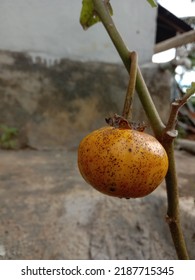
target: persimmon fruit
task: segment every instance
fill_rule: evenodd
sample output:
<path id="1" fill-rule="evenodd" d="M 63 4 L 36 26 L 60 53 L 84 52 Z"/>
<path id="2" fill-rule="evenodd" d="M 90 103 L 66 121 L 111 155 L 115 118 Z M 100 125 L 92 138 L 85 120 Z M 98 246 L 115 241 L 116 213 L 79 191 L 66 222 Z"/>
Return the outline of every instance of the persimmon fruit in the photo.
<path id="1" fill-rule="evenodd" d="M 94 187 L 97 190 L 104 194 L 121 198 L 136 198 L 146 196 L 155 190 L 163 180 L 167 172 L 168 166 L 168 158 L 165 150 L 157 139 L 147 133 L 128 128 L 119 128 L 108 126 L 106 126 L 94 131 L 85 137 L 81 142 L 78 149 L 78 166 L 81 174 L 87 183 Z"/>

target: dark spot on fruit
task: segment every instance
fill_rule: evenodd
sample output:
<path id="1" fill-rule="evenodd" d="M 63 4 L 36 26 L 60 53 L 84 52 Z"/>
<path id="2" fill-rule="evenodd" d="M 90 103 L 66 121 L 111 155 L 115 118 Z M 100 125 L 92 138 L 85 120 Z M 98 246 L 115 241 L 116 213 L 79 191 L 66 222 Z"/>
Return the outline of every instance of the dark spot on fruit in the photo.
<path id="1" fill-rule="evenodd" d="M 130 152 L 132 152 L 132 149 L 130 148 L 127 150 Z"/>
<path id="2" fill-rule="evenodd" d="M 109 189 L 112 193 L 113 191 L 114 193 L 115 189 L 114 187 L 110 187 Z"/>

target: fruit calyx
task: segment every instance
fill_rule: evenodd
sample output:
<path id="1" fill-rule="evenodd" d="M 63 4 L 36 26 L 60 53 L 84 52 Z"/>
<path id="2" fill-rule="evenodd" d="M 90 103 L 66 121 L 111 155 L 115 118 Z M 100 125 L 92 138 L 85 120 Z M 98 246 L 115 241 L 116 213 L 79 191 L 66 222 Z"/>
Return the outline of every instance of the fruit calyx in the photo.
<path id="1" fill-rule="evenodd" d="M 127 129 L 136 130 L 142 132 L 144 131 L 146 127 L 145 123 L 140 123 L 128 121 L 127 119 L 115 113 L 113 117 L 105 118 L 106 123 L 111 126 L 115 128 L 123 129 Z"/>

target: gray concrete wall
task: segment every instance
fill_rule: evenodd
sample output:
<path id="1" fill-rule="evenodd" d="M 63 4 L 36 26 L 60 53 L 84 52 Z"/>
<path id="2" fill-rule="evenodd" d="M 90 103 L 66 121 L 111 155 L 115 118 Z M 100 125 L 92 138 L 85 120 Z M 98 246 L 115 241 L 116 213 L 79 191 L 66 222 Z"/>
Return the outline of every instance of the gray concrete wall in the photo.
<path id="1" fill-rule="evenodd" d="M 21 133 L 19 146 L 26 145 L 36 148 L 47 148 L 64 147 L 67 145 L 76 146 L 83 136 L 94 129 L 106 124 L 104 119 L 115 113 L 121 114 L 122 112 L 128 81 L 128 75 L 123 65 L 98 62 L 86 62 L 74 61 L 65 59 L 60 62 L 49 67 L 41 63 L 34 63 L 30 57 L 23 53 L 5 52 L 0 52 L 0 67 L 1 71 L 0 80 L 0 123 L 9 126 L 17 127 Z M 141 68 L 158 110 L 165 122 L 169 108 L 170 84 L 170 73 L 166 71 L 160 71 L 153 65 L 149 65 Z M 136 94 L 133 117 L 134 121 L 135 120 L 148 122 L 143 109 Z"/>
<path id="2" fill-rule="evenodd" d="M 48 148 L 63 147 L 67 145 L 77 145 L 82 136 L 94 129 L 105 124 L 104 118 L 116 113 L 121 114 L 128 83 L 128 75 L 117 53 L 103 27 L 100 23 L 84 32 L 79 23 L 79 18 L 82 0 L 63 1 L 59 0 L 0 0 L 0 70 L 0 124 L 16 127 L 20 131 L 18 147 L 28 145 L 35 148 Z M 111 0 L 114 11 L 114 19 L 121 34 L 129 47 L 138 51 L 140 63 L 150 61 L 153 51 L 156 9 L 152 9 L 146 1 L 140 0 L 136 1 L 128 0 Z M 156 67 L 143 67 L 143 73 L 146 78 L 153 97 L 162 117 L 166 120 L 169 100 L 169 76 L 165 73 L 159 73 Z M 134 108 L 134 120 L 142 121 L 146 119 L 138 98 L 136 98 Z"/>

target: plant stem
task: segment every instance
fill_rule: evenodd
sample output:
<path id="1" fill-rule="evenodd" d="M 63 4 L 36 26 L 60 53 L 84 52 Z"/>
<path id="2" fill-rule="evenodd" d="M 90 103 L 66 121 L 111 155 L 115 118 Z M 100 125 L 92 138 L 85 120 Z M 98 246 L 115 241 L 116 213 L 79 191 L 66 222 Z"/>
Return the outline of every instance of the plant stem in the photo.
<path id="1" fill-rule="evenodd" d="M 173 141 L 172 143 L 168 143 L 165 147 L 168 156 L 169 162 L 169 168 L 166 177 L 167 198 L 168 204 L 167 215 L 166 220 L 169 226 L 176 252 L 177 252 L 178 259 L 182 260 L 186 260 L 189 259 L 189 258 L 185 242 L 183 235 L 180 221 L 179 210 L 179 202 L 178 185 L 176 171 L 175 167 L 174 150 L 174 146 Z"/>
<path id="2" fill-rule="evenodd" d="M 166 127 L 162 136 L 162 141 L 167 153 L 169 161 L 169 168 L 166 176 L 167 198 L 168 202 L 167 219 L 172 237 L 177 253 L 179 259 L 189 259 L 189 258 L 181 228 L 179 214 L 179 202 L 178 185 L 175 165 L 174 154 L 174 139 L 177 135 L 177 131 L 175 129 L 179 109 L 185 104 L 190 96 L 194 93 L 194 89 L 189 89 L 182 99 L 176 100 L 172 102 L 172 106 L 168 122 Z"/>
<path id="3" fill-rule="evenodd" d="M 143 107 L 150 122 L 153 130 L 157 139 L 159 139 L 166 150 L 168 155 L 169 161 L 169 168 L 166 177 L 167 196 L 168 202 L 167 219 L 173 240 L 177 255 L 179 259 L 189 259 L 181 227 L 179 213 L 179 197 L 178 192 L 177 177 L 175 168 L 174 149 L 173 141 L 175 136 L 171 136 L 167 134 L 167 131 L 159 115 L 153 102 L 144 80 L 140 70 L 138 66 L 137 71 L 136 86 L 136 90 L 138 94 Z M 118 52 L 129 74 L 129 72 L 131 63 L 129 57 L 129 51 L 125 45 L 109 13 L 105 4 L 104 0 L 93 0 L 95 11 L 100 18 L 112 41 Z M 164 138 L 165 134 L 169 136 Z"/>
<path id="4" fill-rule="evenodd" d="M 130 51 L 127 48 L 116 27 L 108 10 L 107 6 L 105 2 L 101 0 L 93 0 L 95 11 L 97 13 L 101 20 L 112 41 L 122 60 L 129 74 L 130 68 L 130 63 L 129 55 Z M 139 66 L 137 69 L 136 88 L 139 97 L 147 116 L 150 121 L 151 125 L 156 137 L 159 139 L 164 128 L 164 125 L 158 113 L 151 97 L 148 90 L 139 68 Z"/>
<path id="5" fill-rule="evenodd" d="M 123 115 L 124 119 L 125 117 L 129 122 L 132 118 L 132 111 L 133 99 L 135 88 L 137 72 L 137 63 L 138 59 L 137 57 L 137 53 L 133 51 L 133 52 L 130 53 L 130 59 L 131 61 L 129 78 L 129 82 L 126 95 L 123 111 L 122 115 Z"/>

